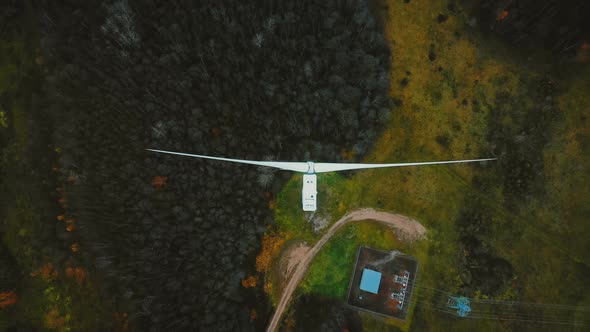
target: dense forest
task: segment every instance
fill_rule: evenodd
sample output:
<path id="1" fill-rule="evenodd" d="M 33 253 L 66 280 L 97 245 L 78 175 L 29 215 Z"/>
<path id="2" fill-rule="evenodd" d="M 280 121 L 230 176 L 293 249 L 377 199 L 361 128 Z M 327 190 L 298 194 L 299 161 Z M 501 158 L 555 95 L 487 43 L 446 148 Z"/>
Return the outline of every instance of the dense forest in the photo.
<path id="1" fill-rule="evenodd" d="M 472 18 L 468 24 L 476 26 L 484 33 L 492 34 L 504 41 L 509 45 L 521 49 L 527 49 L 533 52 L 541 48 L 558 55 L 570 55 L 576 51 L 582 43 L 590 38 L 590 2 L 583 0 L 505 0 L 501 1 L 489 0 L 462 1 L 472 8 Z"/>
<path id="2" fill-rule="evenodd" d="M 55 115 L 55 145 L 60 148 L 58 164 L 66 201 L 65 219 L 75 220 L 75 232 L 69 232 L 56 220 L 58 234 L 68 248 L 75 244 L 83 262 L 100 273 L 104 296 L 128 309 L 130 319 L 140 330 L 252 330 L 249 306 L 258 308 L 257 328 L 262 328 L 270 308 L 259 290 L 243 290 L 240 284 L 253 264 L 261 234 L 272 222 L 268 202 L 289 174 L 268 173 L 254 168 L 149 154 L 147 147 L 247 159 L 336 161 L 363 154 L 390 113 L 387 46 L 365 1 L 253 1 L 239 4 L 220 2 L 193 3 L 189 2 L 117 1 L 54 6 L 48 4 L 39 15 L 41 53 L 48 68 L 43 86 L 45 111 Z"/>

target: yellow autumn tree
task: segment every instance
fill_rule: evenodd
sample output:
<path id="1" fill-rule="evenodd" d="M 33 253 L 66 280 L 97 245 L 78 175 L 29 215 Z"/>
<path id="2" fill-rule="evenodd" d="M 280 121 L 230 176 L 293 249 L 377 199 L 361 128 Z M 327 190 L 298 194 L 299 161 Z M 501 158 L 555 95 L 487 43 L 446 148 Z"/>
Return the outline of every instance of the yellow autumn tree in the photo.
<path id="1" fill-rule="evenodd" d="M 263 286 L 263 288 L 264 292 L 270 295 L 272 294 L 273 289 L 273 285 L 271 281 L 267 279 Z"/>
<path id="2" fill-rule="evenodd" d="M 353 161 L 356 156 L 356 152 L 354 150 L 350 149 L 342 149 L 340 153 L 341 156 L 343 160 L 351 161 L 352 159 Z"/>
<path id="3" fill-rule="evenodd" d="M 53 329 L 60 330 L 64 329 L 65 323 L 65 317 L 59 315 L 59 313 L 57 309 L 54 308 L 45 314 L 44 318 L 46 327 Z"/>
<path id="4" fill-rule="evenodd" d="M 283 233 L 264 233 L 262 241 L 262 249 L 260 254 L 256 258 L 256 268 L 258 272 L 267 272 L 270 268 L 273 257 L 277 255 L 282 247 L 286 241 L 286 239 Z"/>

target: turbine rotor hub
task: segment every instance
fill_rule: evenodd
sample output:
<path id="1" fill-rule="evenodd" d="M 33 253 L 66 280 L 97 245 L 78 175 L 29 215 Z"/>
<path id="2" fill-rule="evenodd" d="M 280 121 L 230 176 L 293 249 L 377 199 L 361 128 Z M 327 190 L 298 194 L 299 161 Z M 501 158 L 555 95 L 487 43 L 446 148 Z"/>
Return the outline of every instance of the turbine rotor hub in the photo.
<path id="1" fill-rule="evenodd" d="M 310 161 L 307 162 L 308 166 L 308 170 L 307 173 L 310 174 L 314 174 L 315 172 L 314 166 L 314 162 Z"/>

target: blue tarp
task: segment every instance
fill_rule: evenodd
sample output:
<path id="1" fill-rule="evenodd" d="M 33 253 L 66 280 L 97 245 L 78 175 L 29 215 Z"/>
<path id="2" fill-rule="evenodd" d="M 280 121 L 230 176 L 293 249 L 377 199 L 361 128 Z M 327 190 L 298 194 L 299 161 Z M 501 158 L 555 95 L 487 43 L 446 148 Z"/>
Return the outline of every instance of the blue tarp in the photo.
<path id="1" fill-rule="evenodd" d="M 364 269 L 361 279 L 360 288 L 361 290 L 376 294 L 378 293 L 381 277 L 381 273 L 379 272 L 368 269 Z"/>

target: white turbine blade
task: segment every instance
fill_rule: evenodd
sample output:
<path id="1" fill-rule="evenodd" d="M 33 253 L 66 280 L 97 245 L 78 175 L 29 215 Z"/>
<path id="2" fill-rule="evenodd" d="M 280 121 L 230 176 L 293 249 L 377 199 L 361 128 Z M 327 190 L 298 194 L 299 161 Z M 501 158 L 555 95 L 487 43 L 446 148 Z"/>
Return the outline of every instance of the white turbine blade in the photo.
<path id="1" fill-rule="evenodd" d="M 319 173 L 336 171 L 351 170 L 365 169 L 378 168 L 393 167 L 414 166 L 428 165 L 460 163 L 479 162 L 493 160 L 498 158 L 491 158 L 489 159 L 459 160 L 446 161 L 424 162 L 402 163 L 380 164 L 373 164 L 351 163 L 314 163 L 314 167 L 315 173 Z"/>
<path id="2" fill-rule="evenodd" d="M 161 153 L 192 157 L 199 158 L 233 162 L 238 163 L 248 164 L 260 166 L 272 167 L 284 170 L 294 171 L 298 172 L 307 173 L 309 169 L 309 164 L 302 162 L 283 162 L 261 161 L 244 160 L 215 157 L 208 156 L 168 151 L 151 149 L 147 149 L 145 150 Z"/>

